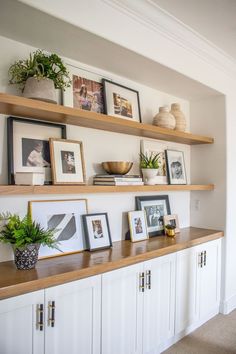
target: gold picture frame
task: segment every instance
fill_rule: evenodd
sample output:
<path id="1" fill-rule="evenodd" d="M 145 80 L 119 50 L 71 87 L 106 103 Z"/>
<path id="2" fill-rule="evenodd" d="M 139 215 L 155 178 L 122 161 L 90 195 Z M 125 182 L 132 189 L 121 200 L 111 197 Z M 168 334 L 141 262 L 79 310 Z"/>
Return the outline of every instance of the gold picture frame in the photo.
<path id="1" fill-rule="evenodd" d="M 140 210 L 136 211 L 132 211 L 128 212 L 128 219 L 129 223 L 130 235 L 131 242 L 136 242 L 146 240 L 149 238 L 147 227 L 147 225 L 146 214 L 144 210 Z"/>

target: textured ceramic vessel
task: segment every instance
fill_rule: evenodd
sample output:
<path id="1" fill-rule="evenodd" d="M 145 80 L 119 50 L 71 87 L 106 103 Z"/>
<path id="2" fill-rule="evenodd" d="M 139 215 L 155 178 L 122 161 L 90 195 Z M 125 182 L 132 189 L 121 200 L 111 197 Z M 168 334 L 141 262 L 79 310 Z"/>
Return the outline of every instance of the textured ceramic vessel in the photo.
<path id="1" fill-rule="evenodd" d="M 157 174 L 158 169 L 143 168 L 142 171 L 143 180 L 145 185 L 155 185 L 156 183 L 156 179 L 154 178 L 158 175 Z"/>
<path id="2" fill-rule="evenodd" d="M 38 260 L 38 253 L 40 245 L 41 244 L 30 244 L 20 248 L 14 248 L 14 254 L 15 264 L 17 268 L 18 269 L 22 270 L 26 270 L 34 268 Z"/>
<path id="3" fill-rule="evenodd" d="M 155 125 L 164 128 L 171 129 L 175 129 L 175 127 L 176 123 L 175 118 L 169 111 L 168 106 L 164 106 L 159 108 L 159 113 L 155 115 L 155 116 L 153 119 L 153 125 Z"/>
<path id="4" fill-rule="evenodd" d="M 24 97 L 29 98 L 40 100 L 52 103 L 57 103 L 56 91 L 55 89 L 53 80 L 46 78 L 44 78 L 38 79 L 34 77 L 31 77 L 27 79 L 24 89 L 23 94 Z"/>
<path id="5" fill-rule="evenodd" d="M 171 109 L 170 113 L 175 117 L 176 123 L 175 130 L 181 131 L 185 131 L 186 129 L 186 119 L 184 114 L 181 110 L 180 108 L 180 104 L 176 103 L 174 103 L 171 105 Z"/>

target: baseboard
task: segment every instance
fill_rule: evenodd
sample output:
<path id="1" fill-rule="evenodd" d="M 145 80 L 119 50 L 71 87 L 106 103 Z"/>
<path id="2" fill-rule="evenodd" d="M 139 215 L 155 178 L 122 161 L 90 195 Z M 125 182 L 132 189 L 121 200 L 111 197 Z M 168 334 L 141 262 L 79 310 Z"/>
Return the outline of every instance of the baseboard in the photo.
<path id="1" fill-rule="evenodd" d="M 227 315 L 228 314 L 235 309 L 236 309 L 236 295 L 233 296 L 227 300 L 223 301 L 221 301 L 220 308 L 220 313 Z"/>

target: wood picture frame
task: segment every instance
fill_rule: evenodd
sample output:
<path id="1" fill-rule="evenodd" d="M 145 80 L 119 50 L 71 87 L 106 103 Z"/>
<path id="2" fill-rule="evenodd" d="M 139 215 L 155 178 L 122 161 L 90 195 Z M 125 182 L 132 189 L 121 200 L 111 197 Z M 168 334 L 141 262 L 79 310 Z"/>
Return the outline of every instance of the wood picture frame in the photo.
<path id="1" fill-rule="evenodd" d="M 137 211 L 132 211 L 128 212 L 128 217 L 130 233 L 130 238 L 132 242 L 136 242 L 140 241 L 147 240 L 149 237 L 147 229 L 147 225 L 146 214 L 144 210 L 139 210 Z"/>
<path id="2" fill-rule="evenodd" d="M 184 153 L 183 151 L 168 149 L 165 152 L 166 156 L 167 168 L 167 172 L 169 184 L 180 185 L 186 185 L 187 183 L 186 170 L 185 166 Z"/>
<path id="3" fill-rule="evenodd" d="M 85 235 L 87 242 L 87 248 L 91 251 L 99 250 L 108 248 L 112 247 L 112 243 L 108 217 L 107 213 L 97 213 L 93 214 L 87 214 L 82 216 L 85 234 Z"/>
<path id="4" fill-rule="evenodd" d="M 171 226 L 175 226 L 175 233 L 179 233 L 180 232 L 179 223 L 178 215 L 177 214 L 174 214 L 170 215 L 164 215 L 163 220 L 164 218 L 164 226 L 171 225 Z"/>

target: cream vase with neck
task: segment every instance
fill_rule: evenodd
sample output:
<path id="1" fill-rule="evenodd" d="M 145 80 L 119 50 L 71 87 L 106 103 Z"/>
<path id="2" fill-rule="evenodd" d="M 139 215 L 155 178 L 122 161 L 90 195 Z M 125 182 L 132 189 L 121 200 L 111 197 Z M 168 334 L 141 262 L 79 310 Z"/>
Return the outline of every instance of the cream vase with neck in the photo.
<path id="1" fill-rule="evenodd" d="M 159 108 L 159 113 L 154 116 L 153 121 L 153 125 L 155 125 L 164 128 L 170 129 L 174 129 L 176 124 L 175 118 L 170 112 L 169 114 L 169 110 L 167 106 L 165 106 Z"/>
<path id="2" fill-rule="evenodd" d="M 174 103 L 171 105 L 171 109 L 170 113 L 175 117 L 176 123 L 175 130 L 180 131 L 185 131 L 186 129 L 186 119 L 184 114 L 180 109 L 180 104 L 176 103 Z"/>

